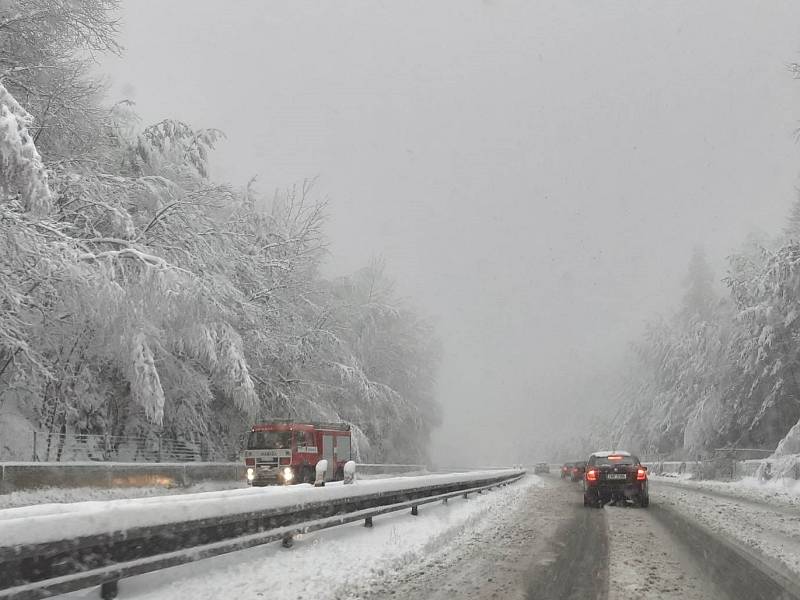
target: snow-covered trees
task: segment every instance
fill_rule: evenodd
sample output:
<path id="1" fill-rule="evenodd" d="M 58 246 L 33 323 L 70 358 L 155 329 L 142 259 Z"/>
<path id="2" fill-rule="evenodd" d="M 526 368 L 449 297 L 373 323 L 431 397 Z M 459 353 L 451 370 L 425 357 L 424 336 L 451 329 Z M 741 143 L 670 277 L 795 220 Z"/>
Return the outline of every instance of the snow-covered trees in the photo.
<path id="1" fill-rule="evenodd" d="M 88 52 L 117 51 L 111 0 L 0 0 L 0 426 L 3 410 L 24 415 L 35 429 L 56 432 L 173 437 L 204 442 L 211 447 L 233 447 L 253 420 L 277 417 L 345 419 L 353 423 L 360 451 L 378 459 L 420 459 L 438 414 L 432 391 L 438 352 L 431 327 L 397 299 L 381 269 L 368 269 L 349 278 L 327 281 L 318 272 L 324 256 L 324 203 L 317 200 L 311 181 L 264 200 L 252 184 L 242 191 L 209 179 L 208 159 L 222 132 L 168 120 L 140 129 L 128 104 L 104 107 L 85 60 Z"/>
<path id="2" fill-rule="evenodd" d="M 73 161 L 101 140 L 108 111 L 102 108 L 99 103 L 103 86 L 99 80 L 91 76 L 93 52 L 118 52 L 120 48 L 115 39 L 117 26 L 113 12 L 117 4 L 116 0 L 3 0 L 0 4 L 0 80 L 34 118 L 31 134 L 40 151 L 51 161 Z"/>
<path id="3" fill-rule="evenodd" d="M 616 433 L 627 444 L 654 452 L 682 454 L 689 456 L 722 446 L 734 445 L 769 449 L 794 446 L 793 437 L 799 429 L 794 426 L 800 417 L 800 246 L 791 241 L 774 249 L 750 240 L 740 252 L 730 257 L 727 277 L 728 297 L 709 302 L 711 276 L 697 252 L 691 260 L 684 305 L 673 318 L 651 324 L 643 340 L 636 345 L 637 357 L 622 395 L 627 410 Z"/>

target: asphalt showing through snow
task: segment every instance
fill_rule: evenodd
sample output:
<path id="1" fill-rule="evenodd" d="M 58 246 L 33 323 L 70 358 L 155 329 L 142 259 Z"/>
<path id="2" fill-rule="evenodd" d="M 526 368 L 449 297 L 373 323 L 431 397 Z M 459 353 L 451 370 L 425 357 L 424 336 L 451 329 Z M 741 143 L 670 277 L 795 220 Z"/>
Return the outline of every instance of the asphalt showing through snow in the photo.
<path id="1" fill-rule="evenodd" d="M 544 478 L 545 486 L 532 488 L 512 513 L 496 519 L 479 535 L 450 544 L 418 564 L 407 565 L 387 578 L 382 586 L 364 597 L 382 600 L 388 598 L 414 598 L 434 600 L 465 598 L 481 600 L 507 599 L 514 600 L 722 600 L 730 597 L 703 572 L 703 561 L 672 535 L 666 526 L 652 514 L 651 509 L 626 508 L 606 506 L 603 510 L 583 508 L 580 484 L 561 481 L 552 476 Z"/>

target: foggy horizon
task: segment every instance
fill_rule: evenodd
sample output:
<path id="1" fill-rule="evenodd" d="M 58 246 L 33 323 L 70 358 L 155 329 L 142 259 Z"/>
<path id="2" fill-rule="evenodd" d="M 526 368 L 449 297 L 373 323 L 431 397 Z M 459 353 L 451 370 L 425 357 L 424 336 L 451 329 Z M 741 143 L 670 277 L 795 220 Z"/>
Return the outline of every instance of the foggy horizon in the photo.
<path id="1" fill-rule="evenodd" d="M 722 294 L 727 257 L 753 232 L 778 236 L 796 194 L 798 148 L 793 136 L 800 120 L 800 87 L 787 68 L 800 51 L 789 14 L 800 18 L 800 5 L 786 1 L 765 8 L 757 2 L 613 4 L 496 1 L 402 4 L 348 2 L 326 7 L 307 3 L 241 3 L 222 18 L 214 2 L 122 5 L 122 58 L 105 59 L 100 68 L 112 77 L 110 100 L 133 98 L 144 125 L 175 116 L 196 127 L 217 127 L 228 135 L 211 157 L 214 176 L 241 187 L 253 176 L 262 195 L 317 176 L 316 193 L 328 199 L 329 275 L 347 274 L 382 256 L 400 294 L 434 321 L 445 348 L 438 384 L 444 424 L 433 433 L 431 457 L 445 463 L 456 448 L 467 463 L 522 461 L 530 445 L 540 454 L 577 419 L 609 401 L 602 396 L 646 319 L 676 310 L 693 246 L 704 246 Z M 471 436 L 478 421 L 482 435 Z"/>

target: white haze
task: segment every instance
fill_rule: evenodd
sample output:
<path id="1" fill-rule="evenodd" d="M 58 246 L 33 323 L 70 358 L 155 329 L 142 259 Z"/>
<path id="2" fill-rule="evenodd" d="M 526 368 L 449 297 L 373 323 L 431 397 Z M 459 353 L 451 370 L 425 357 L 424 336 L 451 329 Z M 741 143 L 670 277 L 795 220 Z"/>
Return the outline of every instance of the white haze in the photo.
<path id="1" fill-rule="evenodd" d="M 799 154 L 793 135 L 800 119 L 800 86 L 785 68 L 800 52 L 800 3 L 793 1 L 638 2 L 461 0 L 443 2 L 297 1 L 126 0 L 122 13 L 125 56 L 101 64 L 112 78 L 111 100 L 132 96 L 145 123 L 175 116 L 197 127 L 218 127 L 229 135 L 215 158 L 216 175 L 240 185 L 254 175 L 266 192 L 317 175 L 319 192 L 329 198 L 330 274 L 354 271 L 374 256 L 384 256 L 403 296 L 437 320 L 445 351 L 439 386 L 445 422 L 433 439 L 433 457 L 442 464 L 507 462 L 535 458 L 570 427 L 570 417 L 582 419 L 609 403 L 606 390 L 627 344 L 650 314 L 669 311 L 680 298 L 682 280 L 693 244 L 702 242 L 722 279 L 725 257 L 754 229 L 776 234 L 794 196 Z"/>

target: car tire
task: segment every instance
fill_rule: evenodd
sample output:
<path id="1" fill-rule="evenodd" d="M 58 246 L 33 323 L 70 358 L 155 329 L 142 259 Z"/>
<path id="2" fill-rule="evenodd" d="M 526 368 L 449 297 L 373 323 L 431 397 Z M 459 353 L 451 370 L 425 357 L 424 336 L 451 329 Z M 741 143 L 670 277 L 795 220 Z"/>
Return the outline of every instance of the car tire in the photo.
<path id="1" fill-rule="evenodd" d="M 649 505 L 649 494 L 645 494 L 642 496 L 640 496 L 640 506 L 643 508 L 647 508 Z"/>

